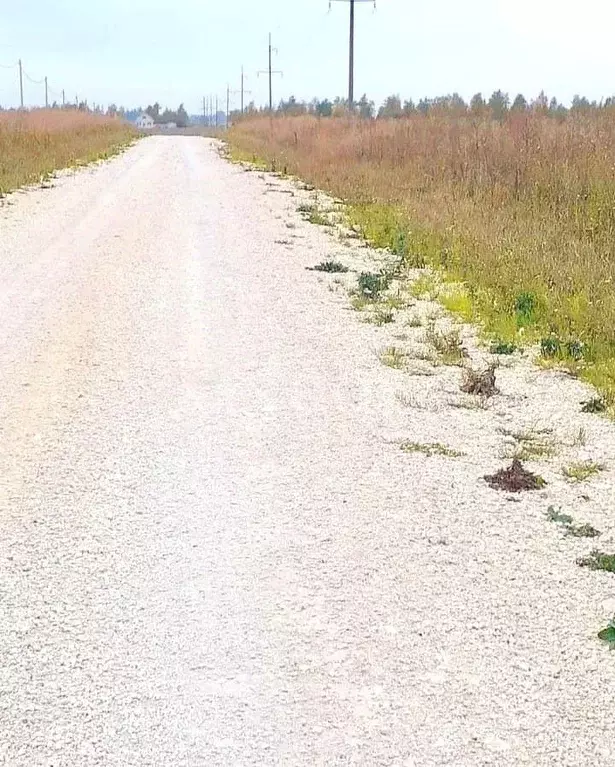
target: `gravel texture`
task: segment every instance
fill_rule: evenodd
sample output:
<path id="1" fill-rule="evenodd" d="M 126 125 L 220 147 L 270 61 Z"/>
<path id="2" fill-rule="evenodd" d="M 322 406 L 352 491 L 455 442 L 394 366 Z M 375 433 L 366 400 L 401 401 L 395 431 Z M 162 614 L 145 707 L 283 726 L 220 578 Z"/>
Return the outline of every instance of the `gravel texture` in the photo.
<path id="1" fill-rule="evenodd" d="M 273 176 L 248 172 L 219 158 L 214 143 L 200 138 L 154 137 L 101 166 L 58 177 L 53 188 L 14 194 L 0 208 L 0 647 L 0 763 L 12 767 L 319 765 L 602 767 L 615 761 L 615 657 L 596 636 L 615 611 L 614 576 L 578 567 L 575 560 L 597 546 L 612 551 L 615 427 L 600 416 L 579 413 L 587 388 L 561 374 L 539 370 L 517 355 L 496 371 L 500 392 L 484 409 L 459 391 L 460 370 L 418 359 L 395 371 L 379 362 L 380 349 L 394 344 L 417 357 L 425 329 L 397 321 L 382 328 L 362 322 L 346 295 L 355 275 L 322 275 L 304 268 L 335 256 L 355 269 L 386 257 L 338 237 L 338 230 L 308 224 L 296 210 L 311 194 Z M 508 464 L 500 455 L 511 446 L 510 430 L 550 428 L 557 455 L 528 464 L 548 482 L 544 490 L 513 495 L 492 490 L 482 478 Z M 545 516 L 551 505 L 603 531 L 598 541 L 573 538 Z M 561 466 L 586 457 L 606 464 L 606 470 L 583 484 L 566 481 Z M 399 441 L 446 444 L 462 457 L 401 451 Z M 421 300 L 411 310 L 426 316 L 438 308 Z M 484 354 L 462 329 L 473 359 Z"/>

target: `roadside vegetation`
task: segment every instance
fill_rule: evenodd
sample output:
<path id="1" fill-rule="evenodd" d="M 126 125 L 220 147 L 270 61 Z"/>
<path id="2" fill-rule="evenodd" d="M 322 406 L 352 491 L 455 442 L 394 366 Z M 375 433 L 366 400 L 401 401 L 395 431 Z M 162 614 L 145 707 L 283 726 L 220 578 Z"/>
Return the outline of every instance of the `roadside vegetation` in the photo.
<path id="1" fill-rule="evenodd" d="M 432 289 L 446 307 L 467 321 L 479 321 L 497 352 L 510 355 L 516 348 L 536 344 L 542 365 L 562 366 L 596 386 L 609 409 L 615 404 L 615 107 L 578 104 L 574 110 L 552 109 L 543 98 L 531 106 L 517 100 L 511 109 L 505 102 L 496 110 L 476 101 L 471 108 L 437 103 L 422 111 L 409 109 L 396 119 L 363 119 L 345 116 L 324 119 L 314 115 L 251 116 L 237 123 L 229 133 L 232 154 L 238 159 L 253 160 L 302 179 L 348 202 L 349 223 L 373 245 L 390 249 L 399 259 L 401 269 L 429 266 L 438 274 Z"/>
<path id="2" fill-rule="evenodd" d="M 130 142 L 136 135 L 134 129 L 120 119 L 103 116 L 84 111 L 55 109 L 26 112 L 0 112 L 0 195 L 26 185 L 44 181 L 56 170 L 108 157 Z"/>

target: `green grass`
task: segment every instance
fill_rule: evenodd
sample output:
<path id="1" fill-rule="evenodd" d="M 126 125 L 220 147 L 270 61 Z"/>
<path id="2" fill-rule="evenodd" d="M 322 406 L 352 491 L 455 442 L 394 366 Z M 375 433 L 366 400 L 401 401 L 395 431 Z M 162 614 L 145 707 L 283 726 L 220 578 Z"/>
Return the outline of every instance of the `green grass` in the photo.
<path id="1" fill-rule="evenodd" d="M 562 468 L 562 471 L 565 477 L 570 480 L 576 482 L 582 482 L 587 480 L 605 470 L 605 466 L 593 461 L 588 460 L 586 461 L 576 462 Z"/>
<path id="2" fill-rule="evenodd" d="M 461 457 L 465 454 L 463 453 L 452 449 L 440 443 L 421 443 L 410 441 L 405 441 L 400 444 L 400 449 L 406 453 L 421 453 L 430 457 L 435 455 L 453 458 Z"/>
<path id="3" fill-rule="evenodd" d="M 408 355 L 405 351 L 394 346 L 389 346 L 382 350 L 379 355 L 379 358 L 382 364 L 388 367 L 399 370 L 404 368 L 406 364 Z"/>
<path id="4" fill-rule="evenodd" d="M 382 307 L 377 305 L 372 312 L 365 315 L 364 322 L 378 326 L 382 326 L 393 323 L 395 319 L 394 311 L 386 307 Z"/>
<path id="5" fill-rule="evenodd" d="M 586 557 L 580 558 L 576 561 L 580 566 L 588 568 L 592 570 L 600 570 L 608 572 L 615 573 L 615 554 L 606 554 L 598 550 L 594 550 Z"/>
<path id="6" fill-rule="evenodd" d="M 516 430 L 500 429 L 501 434 L 514 438 L 516 444 L 504 451 L 504 457 L 523 461 L 547 459 L 556 455 L 557 449 L 554 440 L 546 436 L 549 432 L 529 428 L 531 429 L 526 429 Z"/>
<path id="7" fill-rule="evenodd" d="M 323 226 L 328 227 L 332 227 L 333 223 L 319 210 L 315 209 L 308 215 L 307 219 L 311 224 Z"/>
<path id="8" fill-rule="evenodd" d="M 598 638 L 603 641 L 607 643 L 611 649 L 615 649 L 615 616 L 605 628 L 601 630 L 598 634 Z"/>

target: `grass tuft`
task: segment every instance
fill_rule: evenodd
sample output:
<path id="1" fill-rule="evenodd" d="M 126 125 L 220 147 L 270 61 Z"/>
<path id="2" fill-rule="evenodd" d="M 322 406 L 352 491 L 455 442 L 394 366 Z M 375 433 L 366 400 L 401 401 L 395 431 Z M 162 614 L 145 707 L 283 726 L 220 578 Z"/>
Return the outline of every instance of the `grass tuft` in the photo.
<path id="1" fill-rule="evenodd" d="M 579 482 L 585 481 L 605 470 L 606 467 L 602 464 L 589 460 L 586 461 L 576 462 L 562 468 L 562 471 L 565 477 L 572 481 Z"/>
<path id="2" fill-rule="evenodd" d="M 421 453 L 431 457 L 435 455 L 453 458 L 461 457 L 466 454 L 452 449 L 440 443 L 421 443 L 409 441 L 405 441 L 400 444 L 400 449 L 406 453 Z"/>
<path id="3" fill-rule="evenodd" d="M 455 329 L 444 331 L 439 331 L 436 329 L 435 322 L 430 322 L 427 328 L 425 335 L 426 343 L 430 344 L 436 352 L 440 361 L 444 364 L 453 365 L 459 365 L 469 356 L 460 338 L 459 332 Z"/>
<path id="4" fill-rule="evenodd" d="M 386 366 L 395 369 L 402 369 L 405 367 L 407 360 L 407 353 L 395 346 L 389 346 L 382 350 L 379 356 L 381 363 Z"/>
<path id="5" fill-rule="evenodd" d="M 338 261 L 332 260 L 328 260 L 320 263 L 312 267 L 307 267 L 308 270 L 318 271 L 322 272 L 333 273 L 345 273 L 349 272 L 349 268 Z"/>

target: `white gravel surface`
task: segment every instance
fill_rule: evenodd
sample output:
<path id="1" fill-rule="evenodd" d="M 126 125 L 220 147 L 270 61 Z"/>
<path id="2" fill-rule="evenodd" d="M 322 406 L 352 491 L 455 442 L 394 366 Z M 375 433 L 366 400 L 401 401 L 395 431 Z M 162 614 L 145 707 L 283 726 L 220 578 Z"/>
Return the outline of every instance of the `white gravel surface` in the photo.
<path id="1" fill-rule="evenodd" d="M 386 368 L 377 357 L 383 345 L 411 346 L 421 328 L 368 326 L 350 307 L 342 283 L 304 268 L 333 255 L 356 267 L 378 255 L 337 241 L 328 230 L 304 223 L 295 208 L 309 193 L 225 162 L 204 138 L 153 137 L 105 165 L 58 178 L 53 189 L 15 194 L 0 208 L 0 763 L 9 767 L 320 765 L 604 767 L 615 762 L 615 656 L 595 636 L 615 611 L 613 576 L 581 569 L 574 560 L 596 546 L 613 551 L 614 428 L 605 418 L 579 414 L 585 386 L 517 359 L 497 373 L 501 393 L 486 410 L 458 408 L 458 368 L 435 367 L 429 377 Z M 501 467 L 507 429 L 551 426 L 559 455 L 533 465 L 549 482 L 545 490 L 514 497 L 492 490 L 481 477 Z M 569 537 L 544 515 L 550 504 L 603 531 L 597 542 Z M 562 464 L 586 456 L 606 463 L 608 469 L 584 484 L 572 485 L 561 476 Z M 444 443 L 466 454 L 458 459 L 401 452 L 397 440 Z M 583 426 L 587 445 L 572 444 Z"/>

